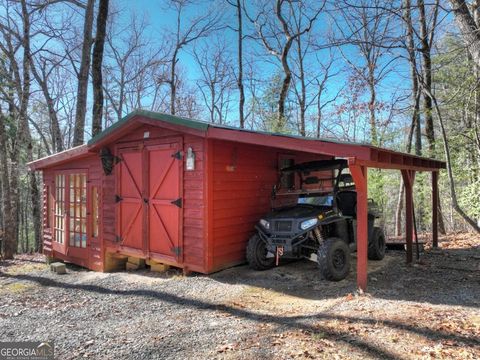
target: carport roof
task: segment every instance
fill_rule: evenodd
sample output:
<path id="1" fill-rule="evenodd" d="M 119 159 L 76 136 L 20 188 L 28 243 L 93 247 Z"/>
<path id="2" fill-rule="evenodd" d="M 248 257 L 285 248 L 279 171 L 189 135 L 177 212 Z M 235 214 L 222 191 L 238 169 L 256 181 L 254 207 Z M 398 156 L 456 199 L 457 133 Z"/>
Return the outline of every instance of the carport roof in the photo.
<path id="1" fill-rule="evenodd" d="M 245 129 L 223 125 L 216 124 L 160 113 L 142 110 L 136 110 L 92 138 L 84 148 L 57 154 L 29 163 L 30 169 L 38 169 L 54 165 L 58 162 L 70 160 L 81 154 L 85 154 L 86 150 L 93 152 L 126 134 L 133 129 L 143 124 L 147 124 L 191 133 L 203 137 L 279 148 L 287 150 L 309 152 L 349 159 L 350 164 L 356 164 L 371 167 L 394 169 L 408 169 L 422 171 L 436 171 L 445 167 L 445 162 L 399 152 L 374 146 L 366 143 L 349 142 L 330 139 L 302 137 L 298 136 Z"/>

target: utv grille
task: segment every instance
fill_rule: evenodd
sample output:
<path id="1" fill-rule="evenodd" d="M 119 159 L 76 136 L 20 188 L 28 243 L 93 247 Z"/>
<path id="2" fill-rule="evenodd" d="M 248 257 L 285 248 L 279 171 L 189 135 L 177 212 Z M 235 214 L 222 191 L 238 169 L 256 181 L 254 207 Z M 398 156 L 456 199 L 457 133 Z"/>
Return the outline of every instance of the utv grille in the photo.
<path id="1" fill-rule="evenodd" d="M 275 224 L 275 231 L 284 232 L 290 232 L 292 229 L 292 221 L 276 221 Z"/>

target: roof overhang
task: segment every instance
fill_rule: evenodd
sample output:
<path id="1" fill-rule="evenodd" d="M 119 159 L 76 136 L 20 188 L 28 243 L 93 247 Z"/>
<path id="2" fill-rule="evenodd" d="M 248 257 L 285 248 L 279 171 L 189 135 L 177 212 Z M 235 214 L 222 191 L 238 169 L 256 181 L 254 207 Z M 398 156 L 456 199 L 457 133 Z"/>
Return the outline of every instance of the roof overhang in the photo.
<path id="1" fill-rule="evenodd" d="M 33 171 L 40 170 L 48 167 L 60 165 L 69 161 L 74 160 L 80 159 L 91 155 L 88 148 L 87 143 L 55 154 L 50 155 L 46 157 L 27 163 L 27 166 Z"/>
<path id="2" fill-rule="evenodd" d="M 203 122 L 160 113 L 140 110 L 131 113 L 121 120 L 103 131 L 84 145 L 32 162 L 28 164 L 32 171 L 55 165 L 84 156 L 88 156 L 89 152 L 95 152 L 128 134 L 133 130 L 145 124 L 190 134 L 206 138 L 230 141 L 248 144 L 278 148 L 286 150 L 312 153 L 348 159 L 350 165 L 360 165 L 369 167 L 389 169 L 406 169 L 420 171 L 436 171 L 445 168 L 445 162 L 377 147 L 367 144 L 338 141 L 328 139 L 306 138 L 295 136 L 256 131 Z"/>

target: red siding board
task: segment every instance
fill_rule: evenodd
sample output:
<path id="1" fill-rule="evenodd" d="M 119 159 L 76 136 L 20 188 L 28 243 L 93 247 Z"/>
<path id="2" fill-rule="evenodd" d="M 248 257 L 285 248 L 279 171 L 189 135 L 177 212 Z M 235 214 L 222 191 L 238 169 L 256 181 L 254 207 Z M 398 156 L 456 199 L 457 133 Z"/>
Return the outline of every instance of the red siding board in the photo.
<path id="1" fill-rule="evenodd" d="M 272 187 L 278 182 L 278 169 L 279 157 L 285 155 L 292 156 L 296 162 L 300 162 L 323 158 L 327 157 L 306 153 L 295 152 L 255 145 L 250 145 L 218 140 L 214 140 L 210 155 L 214 157 L 212 162 L 211 179 L 213 189 L 209 206 L 213 206 L 213 214 L 210 220 L 212 229 L 210 235 L 213 239 L 212 256 L 213 262 L 209 270 L 214 271 L 236 264 L 244 262 L 246 243 L 254 231 L 254 226 L 261 216 L 271 209 L 271 195 Z"/>

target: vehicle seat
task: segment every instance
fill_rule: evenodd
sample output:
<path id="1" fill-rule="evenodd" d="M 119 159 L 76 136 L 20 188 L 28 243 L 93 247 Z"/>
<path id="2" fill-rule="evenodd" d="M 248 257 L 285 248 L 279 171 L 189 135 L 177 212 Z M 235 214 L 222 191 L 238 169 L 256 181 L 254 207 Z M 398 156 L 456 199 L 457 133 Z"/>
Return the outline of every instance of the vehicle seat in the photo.
<path id="1" fill-rule="evenodd" d="M 342 212 L 343 215 L 348 216 L 352 216 L 352 217 L 356 216 L 357 195 L 356 191 L 346 190 L 344 191 L 339 191 L 336 196 L 337 204 L 338 209 Z"/>

